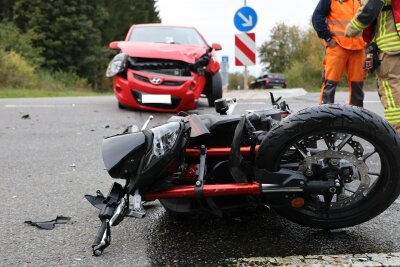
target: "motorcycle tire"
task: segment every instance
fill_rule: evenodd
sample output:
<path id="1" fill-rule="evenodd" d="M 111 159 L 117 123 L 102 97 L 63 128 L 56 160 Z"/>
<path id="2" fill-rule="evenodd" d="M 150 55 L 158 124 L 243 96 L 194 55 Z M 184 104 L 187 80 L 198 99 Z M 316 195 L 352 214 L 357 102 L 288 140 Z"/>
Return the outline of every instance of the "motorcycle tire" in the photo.
<path id="1" fill-rule="evenodd" d="M 222 81 L 221 74 L 218 72 L 211 76 L 210 81 L 209 79 L 210 85 L 207 94 L 208 103 L 210 107 L 214 107 L 214 101 L 218 99 L 222 98 L 223 89 L 222 88 Z"/>
<path id="2" fill-rule="evenodd" d="M 356 200 L 349 200 L 349 205 L 342 204 L 338 194 L 335 199 L 341 205 L 336 205 L 334 209 L 328 207 L 326 212 L 316 209 L 314 203 L 319 202 L 319 198 L 302 193 L 306 203 L 300 208 L 294 208 L 284 197 L 273 207 L 279 214 L 292 221 L 304 226 L 323 229 L 334 229 L 352 226 L 365 222 L 380 214 L 390 206 L 400 194 L 400 138 L 386 120 L 365 109 L 352 106 L 331 104 L 307 108 L 289 116 L 271 129 L 261 144 L 256 160 L 257 167 L 273 171 L 279 170 L 286 161 L 284 160 L 289 150 L 296 150 L 296 145 L 307 140 L 311 142 L 328 133 L 332 136 L 336 133 L 344 133 L 343 136 L 350 136 L 350 141 L 355 136 L 365 140 L 366 145 L 372 147 L 371 153 L 375 154 L 374 158 L 379 157 L 380 163 L 380 172 L 375 174 L 377 178 L 367 193 L 365 190 Z M 369 154 L 358 154 L 357 160 L 361 160 L 365 163 L 371 161 Z M 325 141 L 326 145 L 326 150 L 330 150 L 329 142 L 322 138 L 321 143 Z M 372 172 L 370 166 L 368 170 L 368 177 L 372 177 Z M 332 204 L 332 198 L 325 202 L 328 206 Z M 335 140 L 339 144 L 336 149 L 341 146 L 341 140 Z M 302 157 L 307 156 L 303 153 Z M 354 150 L 354 154 L 358 151 Z"/>

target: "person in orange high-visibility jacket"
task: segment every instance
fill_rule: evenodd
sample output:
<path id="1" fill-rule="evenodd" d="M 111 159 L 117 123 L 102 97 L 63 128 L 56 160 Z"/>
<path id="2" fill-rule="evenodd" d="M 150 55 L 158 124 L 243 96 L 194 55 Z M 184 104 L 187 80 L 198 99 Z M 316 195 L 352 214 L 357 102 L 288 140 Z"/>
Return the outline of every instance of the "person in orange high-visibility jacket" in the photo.
<path id="1" fill-rule="evenodd" d="M 320 0 L 312 16 L 312 23 L 319 37 L 323 39 L 326 47 L 326 55 L 323 63 L 324 67 L 324 74 L 320 97 L 320 104 L 330 103 L 334 103 L 335 94 L 336 88 L 339 83 L 344 72 L 346 72 L 350 96 L 349 97 L 349 104 L 362 107 L 364 98 L 363 83 L 366 75 L 363 67 L 365 55 L 365 43 L 361 35 L 354 37 L 345 37 L 345 29 L 347 25 L 357 12 L 360 6 L 360 0 Z"/>

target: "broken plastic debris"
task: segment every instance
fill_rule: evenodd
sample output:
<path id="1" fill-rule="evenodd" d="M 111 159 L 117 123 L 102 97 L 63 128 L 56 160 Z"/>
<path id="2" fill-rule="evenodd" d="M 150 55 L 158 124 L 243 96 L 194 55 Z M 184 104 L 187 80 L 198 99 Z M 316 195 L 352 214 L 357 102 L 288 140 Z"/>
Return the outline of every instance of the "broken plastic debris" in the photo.
<path id="1" fill-rule="evenodd" d="M 103 194 L 102 194 L 100 190 L 97 190 L 96 192 L 96 196 L 89 195 L 85 195 L 85 198 L 95 207 L 101 210 L 104 204 L 103 201 L 104 203 L 105 198 Z"/>
<path id="2" fill-rule="evenodd" d="M 49 221 L 38 222 L 28 221 L 23 222 L 26 223 L 32 226 L 35 226 L 41 229 L 50 230 L 54 229 L 56 223 L 57 224 L 73 224 L 70 217 L 58 216 L 57 215 L 56 219 Z"/>
<path id="3" fill-rule="evenodd" d="M 110 128 L 110 126 L 108 125 L 106 125 L 105 128 Z"/>
<path id="4" fill-rule="evenodd" d="M 69 166 L 69 167 L 76 168 L 76 164 L 74 163 Z"/>
<path id="5" fill-rule="evenodd" d="M 22 115 L 21 118 L 22 119 L 30 119 L 30 115 L 28 114 L 24 114 L 26 115 Z"/>

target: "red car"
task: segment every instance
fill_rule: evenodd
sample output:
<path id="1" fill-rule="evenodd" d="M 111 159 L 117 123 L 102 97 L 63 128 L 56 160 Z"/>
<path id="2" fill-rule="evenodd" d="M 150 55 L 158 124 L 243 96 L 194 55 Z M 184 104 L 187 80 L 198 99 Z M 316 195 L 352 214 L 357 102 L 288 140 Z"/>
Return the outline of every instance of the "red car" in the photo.
<path id="1" fill-rule="evenodd" d="M 125 41 L 111 42 L 109 47 L 120 51 L 109 64 L 106 75 L 108 77 L 114 77 L 113 88 L 120 108 L 128 107 L 132 108 L 152 111 L 171 112 L 194 109 L 198 99 L 202 94 L 207 96 L 209 105 L 214 106 L 214 100 L 222 98 L 222 85 L 221 76 L 219 72 L 220 66 L 216 56 L 215 51 L 223 49 L 219 44 L 209 45 L 198 31 L 194 27 L 168 26 L 157 24 L 132 25 L 127 35 Z"/>

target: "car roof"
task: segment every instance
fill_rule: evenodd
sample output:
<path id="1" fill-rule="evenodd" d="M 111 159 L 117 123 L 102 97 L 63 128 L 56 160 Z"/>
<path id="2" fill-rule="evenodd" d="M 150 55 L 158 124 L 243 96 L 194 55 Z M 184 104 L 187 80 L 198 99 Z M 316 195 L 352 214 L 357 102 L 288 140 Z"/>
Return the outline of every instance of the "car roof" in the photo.
<path id="1" fill-rule="evenodd" d="M 192 26 L 174 25 L 170 25 L 158 23 L 153 23 L 151 24 L 135 24 L 131 26 L 136 27 L 171 27 L 188 28 L 195 28 Z"/>

